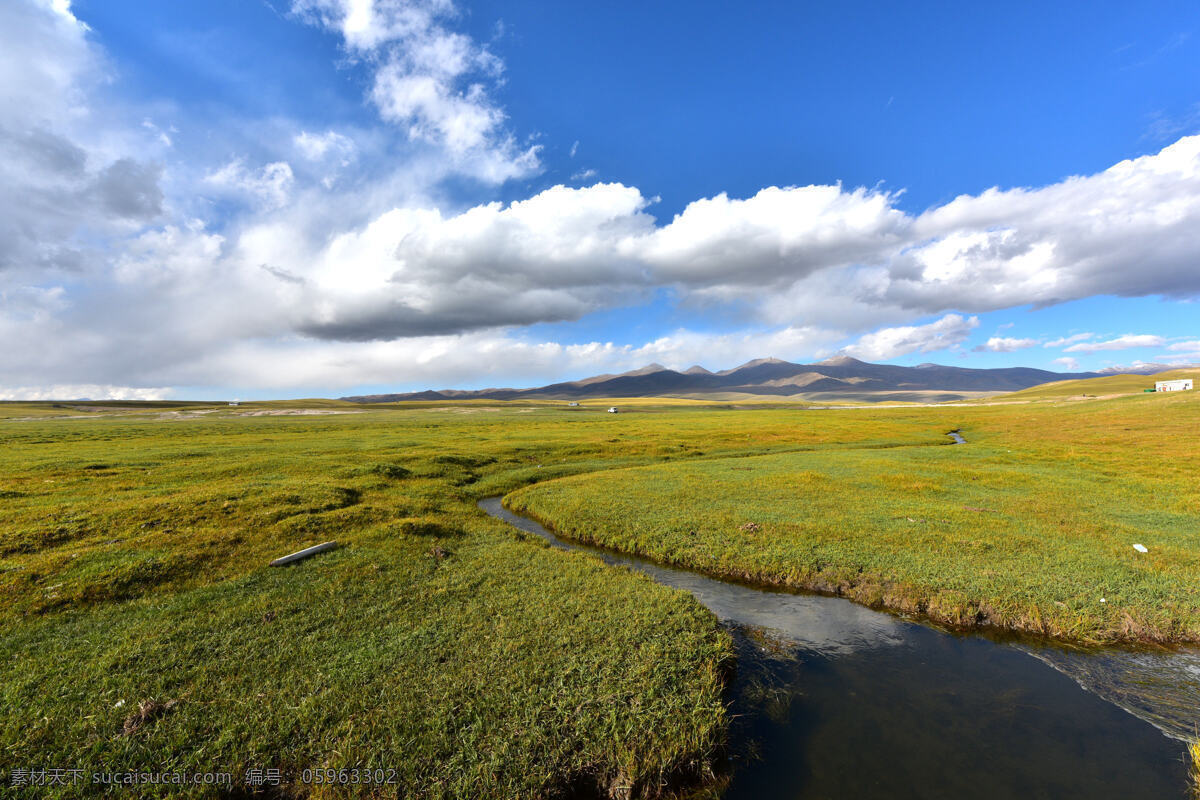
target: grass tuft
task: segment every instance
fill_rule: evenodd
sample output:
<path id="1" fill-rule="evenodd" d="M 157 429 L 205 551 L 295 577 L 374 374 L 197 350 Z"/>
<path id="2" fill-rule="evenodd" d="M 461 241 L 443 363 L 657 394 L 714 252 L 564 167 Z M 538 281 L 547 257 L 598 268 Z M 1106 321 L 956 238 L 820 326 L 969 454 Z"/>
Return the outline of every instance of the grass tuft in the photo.
<path id="1" fill-rule="evenodd" d="M 1188 749 L 1191 763 L 1190 768 L 1191 789 L 1194 797 L 1200 798 L 1200 739 L 1190 743 Z"/>

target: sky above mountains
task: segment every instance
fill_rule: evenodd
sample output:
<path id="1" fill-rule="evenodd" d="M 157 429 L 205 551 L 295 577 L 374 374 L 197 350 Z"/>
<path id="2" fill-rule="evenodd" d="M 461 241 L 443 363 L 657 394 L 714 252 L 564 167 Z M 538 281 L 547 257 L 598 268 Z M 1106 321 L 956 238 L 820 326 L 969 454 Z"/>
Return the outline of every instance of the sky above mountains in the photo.
<path id="1" fill-rule="evenodd" d="M 66 397 L 281 397 L 540 384 L 661 363 L 680 370 L 698 362 L 714 370 L 768 355 L 802 363 L 840 354 L 886 363 L 1089 370 L 1125 364 L 1200 362 L 1200 11 L 1194 3 L 1029 3 L 997 9 L 946 3 L 905 10 L 891 4 L 547 3 L 360 0 L 170 3 L 111 0 L 0 0 L 0 342 L 0 399 Z"/>

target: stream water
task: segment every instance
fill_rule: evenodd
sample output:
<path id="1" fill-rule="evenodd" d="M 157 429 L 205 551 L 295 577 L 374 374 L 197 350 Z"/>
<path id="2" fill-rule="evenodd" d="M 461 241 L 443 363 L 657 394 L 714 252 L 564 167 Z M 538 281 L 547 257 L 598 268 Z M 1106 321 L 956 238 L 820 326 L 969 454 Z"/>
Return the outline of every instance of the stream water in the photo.
<path id="1" fill-rule="evenodd" d="M 689 591 L 733 630 L 738 654 L 737 674 L 732 684 L 729 781 L 723 800 L 747 798 L 885 798 L 1066 799 L 1186 798 L 1187 764 L 1182 740 L 1200 724 L 1200 659 L 1194 651 L 1154 652 L 1067 649 L 1024 639 L 950 633 L 833 597 L 770 590 L 723 581 L 596 548 L 565 542 L 538 524 L 504 509 L 498 497 L 480 501 L 480 509 L 559 548 L 592 553 L 611 565 L 640 570 L 661 584 Z"/>

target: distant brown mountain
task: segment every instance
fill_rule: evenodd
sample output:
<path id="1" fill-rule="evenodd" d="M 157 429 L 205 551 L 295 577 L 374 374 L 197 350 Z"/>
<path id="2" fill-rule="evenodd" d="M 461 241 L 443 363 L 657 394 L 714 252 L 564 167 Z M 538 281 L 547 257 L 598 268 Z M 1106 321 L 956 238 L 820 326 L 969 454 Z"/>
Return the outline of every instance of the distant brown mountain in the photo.
<path id="1" fill-rule="evenodd" d="M 756 359 L 735 368 L 712 372 L 698 365 L 681 372 L 655 364 L 618 375 L 602 375 L 580 380 L 524 389 L 445 390 L 347 397 L 341 399 L 357 402 L 389 402 L 416 400 L 556 398 L 565 399 L 658 396 L 720 396 L 735 399 L 737 395 L 765 395 L 783 398 L 817 400 L 851 399 L 871 401 L 914 399 L 945 401 L 965 397 L 1014 391 L 1054 381 L 1094 377 L 1100 373 L 1061 373 L 1029 368 L 973 369 L 932 364 L 909 367 L 868 363 L 842 355 L 814 364 L 797 364 L 772 358 Z"/>

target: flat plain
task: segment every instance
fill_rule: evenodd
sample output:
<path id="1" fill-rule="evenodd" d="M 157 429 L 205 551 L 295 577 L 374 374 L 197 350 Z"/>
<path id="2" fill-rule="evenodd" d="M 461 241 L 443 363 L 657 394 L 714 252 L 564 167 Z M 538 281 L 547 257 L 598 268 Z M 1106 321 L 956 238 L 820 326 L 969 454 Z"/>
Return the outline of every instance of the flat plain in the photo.
<path id="1" fill-rule="evenodd" d="M 361 796 L 452 797 L 560 796 L 574 792 L 652 796 L 711 778 L 729 719 L 721 694 L 733 662 L 730 637 L 694 598 L 582 554 L 561 552 L 485 516 L 474 503 L 498 494 L 567 536 L 726 577 L 817 590 L 959 626 L 1013 629 L 1080 642 L 1195 642 L 1200 638 L 1200 487 L 1195 481 L 1200 401 L 1183 394 L 1027 404 L 815 410 L 682 401 L 622 400 L 622 414 L 605 414 L 606 402 L 446 403 L 369 406 L 317 401 L 241 405 L 4 404 L 0 414 L 0 750 L 15 767 L 189 770 L 280 769 L 295 782 L 306 769 L 379 769 L 396 783 L 352 787 Z M 330 539 L 341 547 L 288 568 L 268 568 L 270 559 Z M 337 797 L 347 789 L 307 784 L 299 794 Z M 949 430 L 961 430 L 967 445 L 949 445 Z M 57 792 L 84 797 L 88 786 Z"/>

